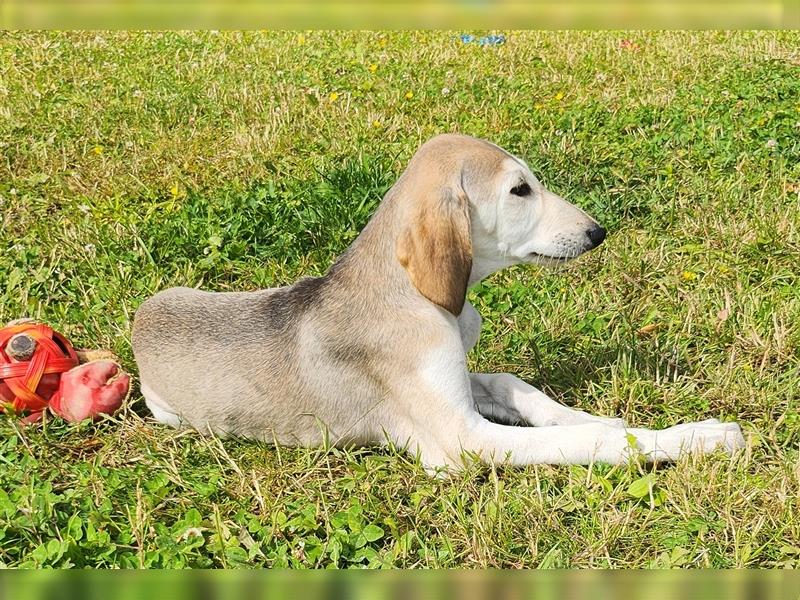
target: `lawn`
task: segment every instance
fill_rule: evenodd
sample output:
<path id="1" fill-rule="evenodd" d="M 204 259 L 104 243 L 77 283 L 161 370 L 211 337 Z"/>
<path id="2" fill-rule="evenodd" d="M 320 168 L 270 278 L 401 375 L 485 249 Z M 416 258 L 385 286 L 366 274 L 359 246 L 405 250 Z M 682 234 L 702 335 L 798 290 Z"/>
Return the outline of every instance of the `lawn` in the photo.
<path id="1" fill-rule="evenodd" d="M 475 466 L 449 479 L 430 479 L 412 456 L 389 450 L 295 449 L 242 441 L 210 439 L 153 424 L 136 388 L 125 411 L 98 424 L 69 425 L 54 419 L 24 429 L 11 417 L 0 415 L 0 566 L 197 567 L 800 567 L 800 56 L 800 33 L 724 33 L 507 32 L 502 46 L 463 43 L 456 32 L 212 33 L 197 34 L 0 34 L 0 323 L 23 316 L 43 318 L 81 346 L 111 348 L 135 374 L 130 344 L 131 321 L 138 304 L 163 287 L 185 285 L 214 290 L 247 290 L 290 283 L 301 275 L 320 275 L 354 238 L 420 143 L 439 132 L 457 131 L 490 139 L 525 159 L 544 184 L 594 215 L 610 232 L 605 245 L 558 272 L 521 266 L 496 274 L 469 293 L 484 318 L 482 337 L 468 359 L 473 370 L 514 373 L 566 403 L 650 428 L 713 417 L 740 422 L 749 443 L 733 459 L 719 453 L 666 466 L 484 468 Z"/>

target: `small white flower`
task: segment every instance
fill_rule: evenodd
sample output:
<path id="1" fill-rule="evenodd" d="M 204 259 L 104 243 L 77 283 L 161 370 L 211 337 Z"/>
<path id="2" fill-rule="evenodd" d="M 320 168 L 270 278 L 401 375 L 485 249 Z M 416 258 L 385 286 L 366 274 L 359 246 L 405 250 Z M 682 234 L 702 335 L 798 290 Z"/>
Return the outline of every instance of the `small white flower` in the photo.
<path id="1" fill-rule="evenodd" d="M 177 541 L 184 541 L 190 538 L 195 537 L 202 537 L 202 529 L 194 527 L 189 527 L 181 534 L 177 537 Z"/>
<path id="2" fill-rule="evenodd" d="M 441 94 L 445 96 L 449 94 L 450 93 L 450 89 L 447 87 L 443 87 L 441 91 Z"/>
<path id="3" fill-rule="evenodd" d="M 95 245 L 91 243 L 89 243 L 84 246 L 84 250 L 90 253 L 94 253 L 96 249 Z"/>
<path id="4" fill-rule="evenodd" d="M 607 79 L 607 75 L 606 74 L 602 72 L 598 72 L 595 77 L 597 81 L 602 82 L 603 82 Z"/>
<path id="5" fill-rule="evenodd" d="M 88 205 L 82 204 L 78 206 L 78 210 L 85 214 L 88 214 L 91 210 L 91 209 Z"/>
<path id="6" fill-rule="evenodd" d="M 766 147 L 770 149 L 772 149 L 776 148 L 778 144 L 777 140 L 773 139 L 769 139 L 766 143 Z"/>

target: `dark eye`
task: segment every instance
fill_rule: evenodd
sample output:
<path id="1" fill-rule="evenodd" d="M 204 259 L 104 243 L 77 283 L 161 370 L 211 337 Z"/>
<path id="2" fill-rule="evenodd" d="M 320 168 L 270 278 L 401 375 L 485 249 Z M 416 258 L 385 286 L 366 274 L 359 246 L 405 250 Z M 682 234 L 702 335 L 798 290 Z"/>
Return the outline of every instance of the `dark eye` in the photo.
<path id="1" fill-rule="evenodd" d="M 531 193 L 531 189 L 528 183 L 524 182 L 516 186 L 510 190 L 511 194 L 519 196 L 526 196 Z"/>

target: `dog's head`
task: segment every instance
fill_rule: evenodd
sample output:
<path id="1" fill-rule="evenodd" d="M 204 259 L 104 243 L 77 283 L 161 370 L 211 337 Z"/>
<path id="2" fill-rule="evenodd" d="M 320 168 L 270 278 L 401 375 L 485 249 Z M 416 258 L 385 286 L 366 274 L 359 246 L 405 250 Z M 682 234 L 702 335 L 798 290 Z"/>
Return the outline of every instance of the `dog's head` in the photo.
<path id="1" fill-rule="evenodd" d="M 427 298 L 455 315 L 461 312 L 469 282 L 478 280 L 495 271 L 514 264 L 529 263 L 552 266 L 564 263 L 599 245 L 605 239 L 605 230 L 583 211 L 545 188 L 531 172 L 525 162 L 486 141 L 459 135 L 440 135 L 425 143 L 414 156 L 398 184 L 402 184 L 402 194 L 409 204 L 405 228 L 397 241 L 397 255 L 417 289 Z"/>

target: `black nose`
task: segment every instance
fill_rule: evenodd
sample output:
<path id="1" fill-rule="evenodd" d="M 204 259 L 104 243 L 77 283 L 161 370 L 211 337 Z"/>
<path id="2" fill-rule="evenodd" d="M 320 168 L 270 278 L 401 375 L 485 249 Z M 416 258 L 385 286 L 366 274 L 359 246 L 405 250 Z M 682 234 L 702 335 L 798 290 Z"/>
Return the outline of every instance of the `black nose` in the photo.
<path id="1" fill-rule="evenodd" d="M 586 233 L 592 244 L 592 248 L 595 248 L 601 244 L 604 240 L 606 236 L 606 230 L 599 225 L 587 230 Z"/>

